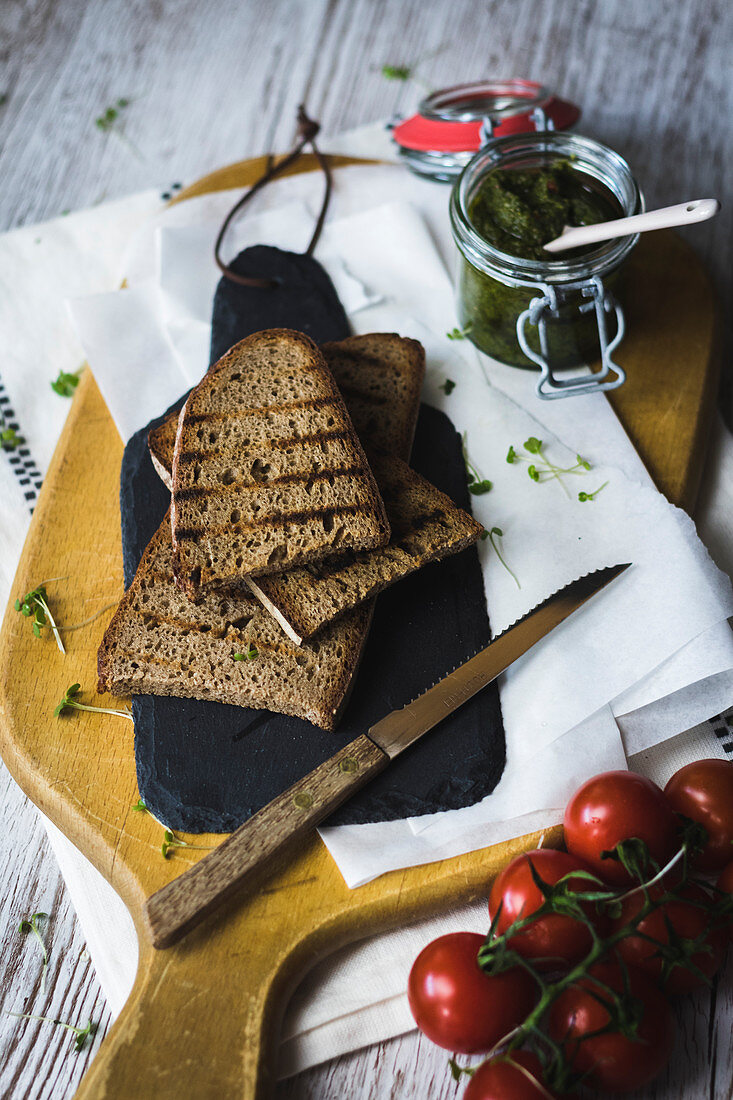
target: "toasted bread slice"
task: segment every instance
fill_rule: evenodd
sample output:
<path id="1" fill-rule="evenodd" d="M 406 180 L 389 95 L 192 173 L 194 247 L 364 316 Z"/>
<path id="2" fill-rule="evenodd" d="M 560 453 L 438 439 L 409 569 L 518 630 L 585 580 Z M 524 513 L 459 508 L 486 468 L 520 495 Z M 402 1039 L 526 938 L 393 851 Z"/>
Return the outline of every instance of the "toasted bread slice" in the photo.
<path id="1" fill-rule="evenodd" d="M 324 344 L 321 349 L 343 397 L 355 428 L 362 442 L 367 448 L 386 452 L 408 461 L 412 447 L 425 372 L 425 352 L 420 342 L 391 333 L 371 333 Z"/>
<path id="2" fill-rule="evenodd" d="M 311 637 L 328 623 L 374 597 L 390 585 L 427 564 L 463 550 L 478 540 L 483 528 L 477 521 L 399 459 L 383 455 L 377 458 L 370 453 L 370 462 L 385 503 L 392 530 L 390 543 L 385 548 L 348 554 L 276 575 L 247 580 L 251 590 L 278 621 L 291 639 L 298 644 Z"/>
<path id="3" fill-rule="evenodd" d="M 391 333 L 374 333 L 352 337 L 323 345 L 321 351 L 343 396 L 353 424 L 360 439 L 374 447 L 408 460 L 412 444 L 425 370 L 425 354 L 420 342 Z M 149 433 L 148 442 L 152 461 L 163 482 L 170 488 L 178 415 L 174 411 Z"/>
<path id="4" fill-rule="evenodd" d="M 337 386 L 316 345 L 304 334 L 277 328 L 245 338 L 214 364 L 189 396 L 180 413 L 173 459 L 171 521 L 175 577 L 191 599 L 212 588 L 231 584 L 247 576 L 262 575 L 320 559 L 346 549 L 371 549 L 388 543 L 389 526 L 381 497 Z"/>
<path id="5" fill-rule="evenodd" d="M 274 620 L 246 589 L 205 596 L 200 603 L 192 603 L 174 582 L 169 518 L 168 514 L 146 549 L 134 579 L 107 628 L 98 653 L 99 690 L 118 695 L 145 694 L 187 697 L 270 710 L 303 718 L 324 729 L 334 729 L 347 698 L 369 628 L 374 604 L 366 605 L 323 631 L 316 646 L 296 646 L 286 638 Z M 247 659 L 253 648 L 257 656 Z"/>

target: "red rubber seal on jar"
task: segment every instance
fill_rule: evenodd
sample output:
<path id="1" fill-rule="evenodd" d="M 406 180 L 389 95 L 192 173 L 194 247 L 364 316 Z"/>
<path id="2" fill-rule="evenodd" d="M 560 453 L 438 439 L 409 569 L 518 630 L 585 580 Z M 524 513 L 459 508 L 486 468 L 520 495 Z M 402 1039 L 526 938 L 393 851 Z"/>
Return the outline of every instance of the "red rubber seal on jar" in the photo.
<path id="1" fill-rule="evenodd" d="M 432 152 L 457 153 L 478 151 L 482 144 L 481 131 L 483 123 L 481 119 L 462 122 L 427 118 L 419 113 L 398 124 L 392 131 L 393 140 L 402 148 L 422 152 Z M 551 96 L 543 107 L 544 115 L 553 123 L 555 130 L 563 130 L 572 126 L 580 118 L 580 108 L 570 102 Z M 532 113 L 523 112 L 503 118 L 493 126 L 492 136 L 500 137 L 535 130 Z"/>

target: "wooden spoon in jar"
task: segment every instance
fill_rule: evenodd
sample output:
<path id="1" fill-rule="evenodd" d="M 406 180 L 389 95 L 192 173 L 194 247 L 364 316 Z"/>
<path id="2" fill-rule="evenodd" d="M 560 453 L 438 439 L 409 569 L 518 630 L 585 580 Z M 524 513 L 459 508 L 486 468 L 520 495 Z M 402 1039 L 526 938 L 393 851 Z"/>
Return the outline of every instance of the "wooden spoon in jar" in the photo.
<path id="1" fill-rule="evenodd" d="M 558 252 L 605 240 L 663 228 L 693 224 L 707 220 L 715 215 L 720 209 L 720 201 L 713 199 L 700 199 L 620 219 L 584 226 L 575 227 L 565 226 L 561 235 L 543 246 L 548 252 Z"/>

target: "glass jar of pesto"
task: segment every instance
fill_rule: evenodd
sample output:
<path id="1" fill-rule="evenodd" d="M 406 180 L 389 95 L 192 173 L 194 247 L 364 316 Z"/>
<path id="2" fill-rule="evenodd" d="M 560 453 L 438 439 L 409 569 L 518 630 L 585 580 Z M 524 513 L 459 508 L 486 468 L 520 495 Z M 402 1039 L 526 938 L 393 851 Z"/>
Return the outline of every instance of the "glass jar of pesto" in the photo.
<path id="1" fill-rule="evenodd" d="M 541 370 L 536 393 L 545 399 L 616 388 L 626 377 L 611 355 L 625 334 L 624 314 L 616 296 L 622 296 L 622 269 L 639 236 L 624 237 L 560 254 L 543 253 L 542 245 L 560 234 L 565 224 L 588 224 L 636 214 L 643 210 L 643 197 L 626 161 L 611 149 L 591 139 L 568 133 L 538 132 L 490 139 L 466 166 L 453 188 L 450 204 L 452 232 L 460 253 L 457 298 L 460 327 L 478 348 L 494 358 L 515 366 Z M 602 367 L 591 374 L 571 370 L 599 358 Z"/>

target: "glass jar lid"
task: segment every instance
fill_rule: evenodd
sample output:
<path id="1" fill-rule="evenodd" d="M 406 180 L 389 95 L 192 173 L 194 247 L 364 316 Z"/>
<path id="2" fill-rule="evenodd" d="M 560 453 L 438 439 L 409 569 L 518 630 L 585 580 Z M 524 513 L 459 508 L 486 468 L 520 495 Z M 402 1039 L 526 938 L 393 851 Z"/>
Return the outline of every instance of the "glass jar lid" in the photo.
<path id="1" fill-rule="evenodd" d="M 581 115 L 578 107 L 553 95 L 548 89 L 536 82 L 522 79 L 488 80 L 459 85 L 433 92 L 421 102 L 417 114 L 401 122 L 394 128 L 392 136 L 400 151 L 400 155 L 415 172 L 435 179 L 449 181 L 457 177 L 474 154 L 491 138 L 536 130 L 565 129 L 573 125 Z"/>

